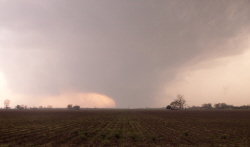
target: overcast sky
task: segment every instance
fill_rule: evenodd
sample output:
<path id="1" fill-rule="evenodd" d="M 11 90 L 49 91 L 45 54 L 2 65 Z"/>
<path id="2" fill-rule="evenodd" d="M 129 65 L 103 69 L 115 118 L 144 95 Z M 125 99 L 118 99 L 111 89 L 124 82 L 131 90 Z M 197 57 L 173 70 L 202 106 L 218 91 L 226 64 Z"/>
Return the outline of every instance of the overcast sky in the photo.
<path id="1" fill-rule="evenodd" d="M 217 103 L 222 102 L 235 105 L 245 105 L 250 104 L 250 34 L 250 1 L 246 0 L 205 0 L 126 0 L 122 1 L 112 0 L 35 0 L 0 0 L 0 100 L 11 99 L 11 108 L 18 104 L 22 104 L 30 106 L 51 105 L 55 107 L 63 107 L 70 103 L 79 105 L 83 107 L 114 107 L 118 108 L 139 107 L 164 107 L 174 100 L 177 94 L 183 94 L 189 106 L 207 103 Z"/>

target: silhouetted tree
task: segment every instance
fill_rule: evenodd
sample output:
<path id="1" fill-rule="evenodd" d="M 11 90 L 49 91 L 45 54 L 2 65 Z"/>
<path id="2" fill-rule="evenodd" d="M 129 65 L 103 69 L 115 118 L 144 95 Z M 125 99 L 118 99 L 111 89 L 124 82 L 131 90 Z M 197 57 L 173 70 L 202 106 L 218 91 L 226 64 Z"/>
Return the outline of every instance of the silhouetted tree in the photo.
<path id="1" fill-rule="evenodd" d="M 170 106 L 174 109 L 177 109 L 175 108 L 179 105 L 177 101 L 176 100 L 172 102 L 171 102 Z"/>
<path id="2" fill-rule="evenodd" d="M 228 105 L 225 103 L 216 103 L 215 105 L 214 103 L 214 108 L 217 109 L 226 109 L 233 108 L 233 106 L 232 105 Z"/>
<path id="3" fill-rule="evenodd" d="M 186 100 L 184 99 L 184 95 L 178 94 L 176 100 L 179 106 L 179 109 L 183 110 L 184 108 L 185 103 L 186 105 Z"/>
<path id="4" fill-rule="evenodd" d="M 170 105 L 174 108 L 172 109 L 176 109 L 176 107 L 179 107 L 180 110 L 183 110 L 185 105 L 186 105 L 186 100 L 185 100 L 183 95 L 179 94 L 178 94 L 176 99 L 172 102 L 171 103 Z"/>
<path id="5" fill-rule="evenodd" d="M 5 109 L 8 109 L 9 108 L 10 100 L 8 99 L 7 98 L 4 102 Z"/>
<path id="6" fill-rule="evenodd" d="M 169 104 L 166 108 L 166 109 L 171 110 L 172 110 L 172 108 Z"/>
<path id="7" fill-rule="evenodd" d="M 25 108 L 24 107 L 23 105 L 17 105 L 16 108 L 17 109 L 21 110 Z"/>
<path id="8" fill-rule="evenodd" d="M 202 108 L 207 109 L 212 109 L 212 104 L 210 103 L 204 103 L 206 104 L 202 104 Z"/>

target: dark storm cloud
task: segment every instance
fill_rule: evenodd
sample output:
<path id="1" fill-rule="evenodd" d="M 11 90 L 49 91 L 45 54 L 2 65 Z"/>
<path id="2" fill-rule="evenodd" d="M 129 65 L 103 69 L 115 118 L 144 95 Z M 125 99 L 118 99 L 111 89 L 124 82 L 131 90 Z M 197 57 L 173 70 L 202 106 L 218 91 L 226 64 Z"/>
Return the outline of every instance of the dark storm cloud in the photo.
<path id="1" fill-rule="evenodd" d="M 244 42 L 246 36 L 249 32 L 250 25 L 249 10 L 249 1 L 148 1 L 69 1 L 61 0 L 59 1 L 1 1 L 0 12 L 1 54 L 0 59 L 0 68 L 6 75 L 9 86 L 15 93 L 33 94 L 56 95 L 65 90 L 71 90 L 83 92 L 94 92 L 104 94 L 114 99 L 119 107 L 125 107 L 129 105 L 140 106 L 149 106 L 165 84 L 173 78 L 177 69 L 192 61 L 198 62 L 202 60 L 241 53 L 244 48 L 240 48 Z"/>

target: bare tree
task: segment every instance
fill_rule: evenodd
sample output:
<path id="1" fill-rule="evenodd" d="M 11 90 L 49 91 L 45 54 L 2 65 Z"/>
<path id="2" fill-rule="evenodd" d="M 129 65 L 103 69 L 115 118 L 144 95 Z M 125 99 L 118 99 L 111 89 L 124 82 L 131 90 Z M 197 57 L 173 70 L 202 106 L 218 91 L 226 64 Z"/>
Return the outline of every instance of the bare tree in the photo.
<path id="1" fill-rule="evenodd" d="M 7 99 L 4 101 L 4 105 L 7 110 L 9 107 L 10 101 L 11 100 Z"/>
<path id="2" fill-rule="evenodd" d="M 186 107 L 186 100 L 185 100 L 183 95 L 179 94 L 178 94 L 176 99 L 172 102 L 171 103 L 170 105 L 173 107 L 174 110 L 176 107 L 179 107 L 180 110 L 183 110 L 184 108 L 185 105 Z"/>
<path id="3" fill-rule="evenodd" d="M 174 100 L 178 103 L 179 109 L 183 110 L 184 108 L 185 103 L 186 105 L 186 100 L 184 99 L 184 95 L 178 94 L 176 100 Z"/>

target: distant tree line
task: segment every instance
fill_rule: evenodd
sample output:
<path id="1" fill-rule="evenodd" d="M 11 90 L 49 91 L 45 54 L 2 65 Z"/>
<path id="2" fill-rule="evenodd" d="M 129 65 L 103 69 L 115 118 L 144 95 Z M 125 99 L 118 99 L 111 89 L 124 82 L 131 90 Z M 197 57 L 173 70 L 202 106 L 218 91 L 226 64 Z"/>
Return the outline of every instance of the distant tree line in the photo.
<path id="1" fill-rule="evenodd" d="M 38 107 L 34 107 L 36 106 L 30 107 L 28 108 L 27 105 L 17 105 L 15 108 L 19 110 L 27 109 L 34 109 L 32 110 L 37 109 L 51 109 L 54 107 L 52 105 L 48 105 L 47 107 L 40 106 Z"/>
<path id="2" fill-rule="evenodd" d="M 27 109 L 27 106 L 25 105 L 18 105 L 17 104 L 16 109 L 22 110 L 23 109 Z"/>
<path id="3" fill-rule="evenodd" d="M 210 103 L 205 103 L 200 106 L 195 106 L 187 107 L 186 104 L 186 100 L 185 100 L 183 95 L 179 94 L 178 94 L 176 99 L 167 106 L 166 109 L 171 110 L 176 110 L 193 109 L 207 109 L 205 110 L 212 109 L 217 109 L 221 110 L 226 109 L 250 109 L 250 105 L 235 106 L 226 104 L 227 103 L 216 103 L 213 105 Z"/>
<path id="4" fill-rule="evenodd" d="M 52 105 L 48 105 L 47 107 L 40 106 L 38 107 L 34 107 L 36 106 L 30 107 L 28 108 L 27 105 L 23 105 L 24 104 L 20 105 L 16 105 L 15 109 L 22 110 L 27 109 L 52 109 L 53 107 Z M 73 106 L 72 104 L 68 104 L 67 107 L 67 109 L 72 110 L 80 110 L 80 106 L 78 105 Z M 4 102 L 4 109 L 11 109 L 9 106 L 10 102 L 9 98 L 8 100 L 7 98 Z"/>
<path id="5" fill-rule="evenodd" d="M 212 104 L 210 103 L 204 103 L 206 104 L 202 104 L 202 106 L 193 106 L 186 108 L 189 109 L 217 109 L 221 110 L 226 109 L 250 109 L 250 105 L 235 106 L 226 104 L 227 103 L 215 103 L 212 107 Z"/>
<path id="6" fill-rule="evenodd" d="M 23 105 L 23 104 L 21 105 L 17 105 L 16 104 L 15 109 L 21 110 L 28 109 L 34 109 L 32 110 L 37 109 L 51 109 L 54 107 L 51 105 L 46 106 L 48 107 L 38 106 L 40 107 L 35 107 L 35 106 L 27 108 L 29 107 L 27 105 Z M 67 109 L 72 110 L 80 110 L 80 106 L 78 105 L 73 106 L 72 104 L 68 104 L 67 107 Z M 9 106 L 10 102 L 10 101 L 11 100 L 8 99 L 4 100 L 4 109 L 11 109 Z M 2 109 L 1 107 L 0 109 Z"/>

